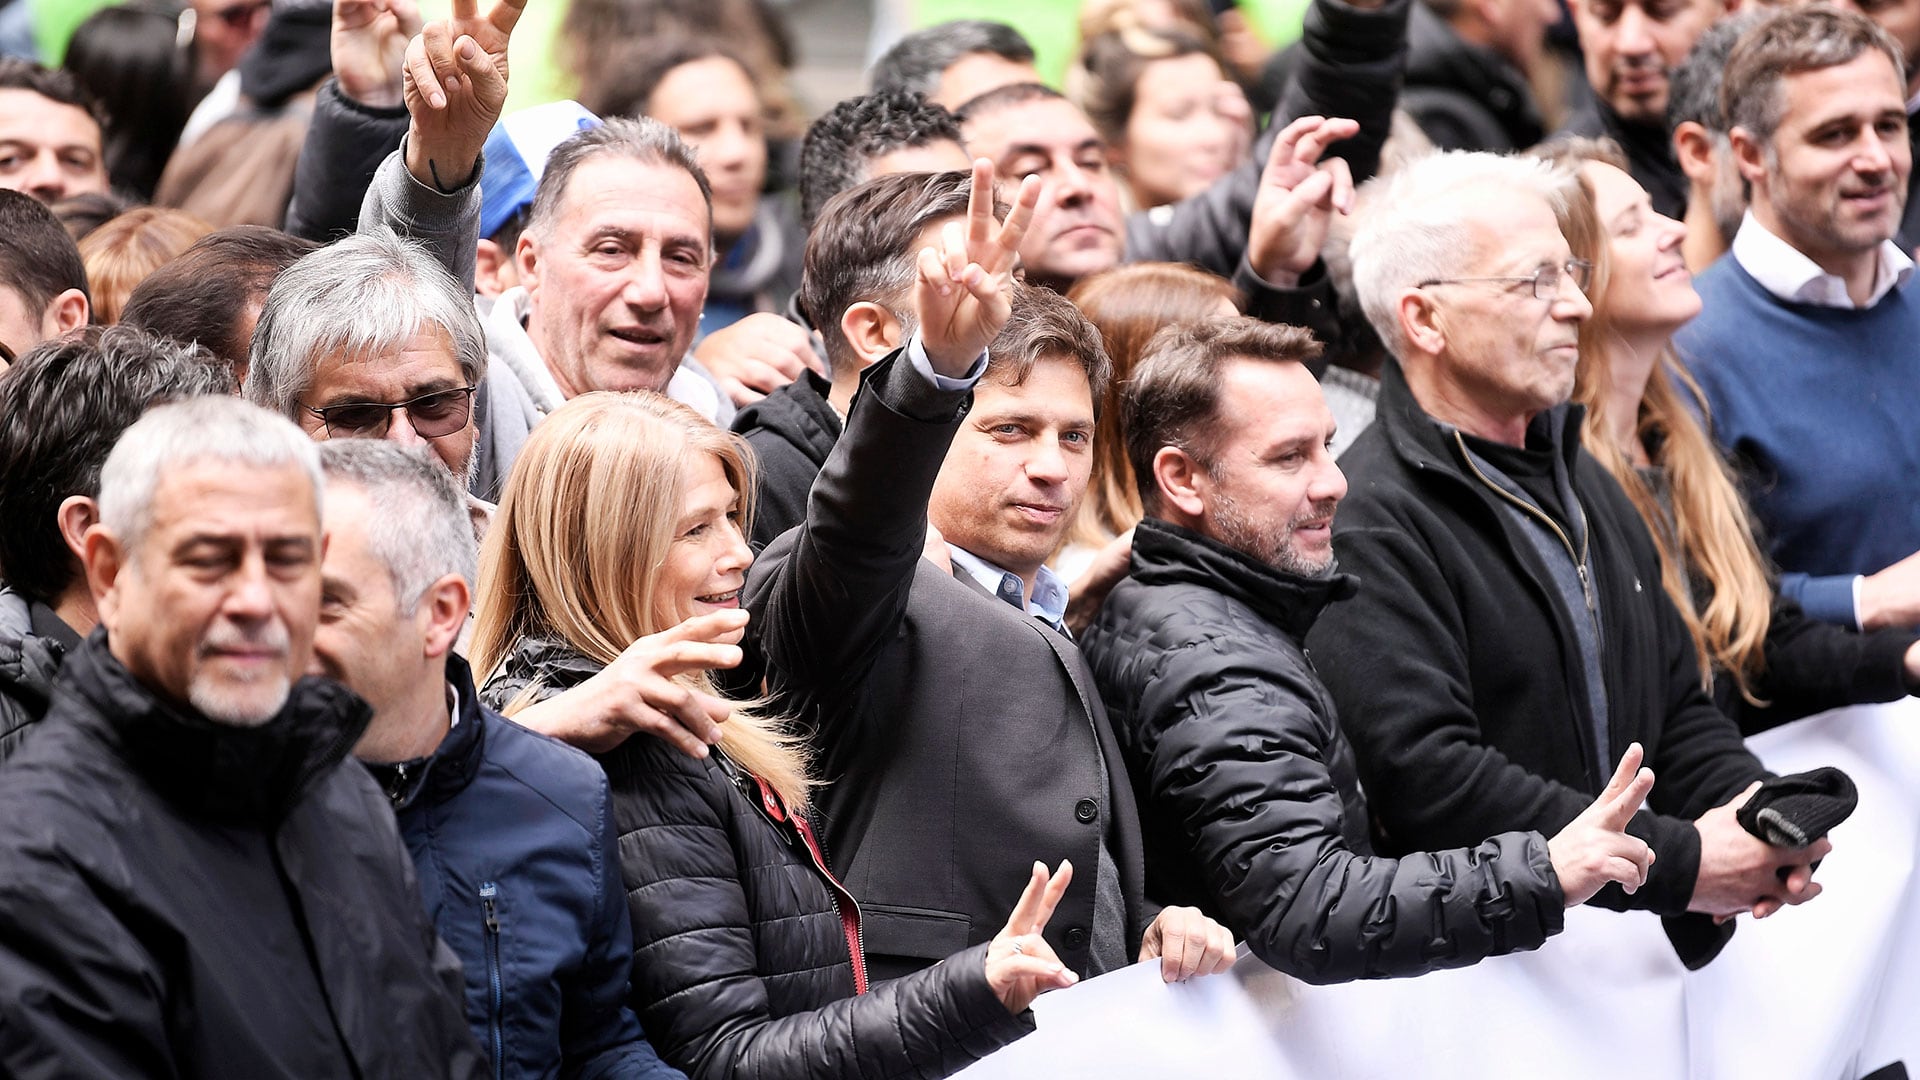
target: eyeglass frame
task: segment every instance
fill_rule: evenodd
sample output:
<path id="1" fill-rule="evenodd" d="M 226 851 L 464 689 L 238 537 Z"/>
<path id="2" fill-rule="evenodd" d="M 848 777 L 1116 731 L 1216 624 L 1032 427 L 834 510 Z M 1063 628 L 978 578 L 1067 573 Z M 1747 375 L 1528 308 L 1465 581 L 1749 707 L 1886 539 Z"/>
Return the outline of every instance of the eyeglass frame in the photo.
<path id="1" fill-rule="evenodd" d="M 473 398 L 478 386 L 471 384 L 432 391 L 398 403 L 367 401 L 347 402 L 320 408 L 302 405 L 302 409 L 319 419 L 329 438 L 336 437 L 326 414 L 338 409 L 377 407 L 385 409 L 385 424 L 377 432 L 362 428 L 348 428 L 349 434 L 337 437 L 385 438 L 391 431 L 394 411 L 405 411 L 408 424 L 420 438 L 429 440 L 447 437 L 469 426 L 473 416 Z M 430 436 L 419 430 L 412 407 L 421 402 L 450 394 L 459 394 L 464 396 L 466 413 L 460 424 L 444 432 Z"/>
<path id="2" fill-rule="evenodd" d="M 1510 284 L 1524 281 L 1531 283 L 1534 299 L 1552 301 L 1558 298 L 1561 276 L 1572 279 L 1576 289 L 1584 295 L 1592 282 L 1593 264 L 1589 259 L 1569 258 L 1565 263 L 1558 265 L 1543 265 L 1530 275 L 1497 276 L 1430 279 L 1417 283 L 1415 287 L 1420 288 L 1449 284 L 1497 282 Z M 1542 291 L 1542 278 L 1551 279 L 1551 289 L 1543 296 Z"/>

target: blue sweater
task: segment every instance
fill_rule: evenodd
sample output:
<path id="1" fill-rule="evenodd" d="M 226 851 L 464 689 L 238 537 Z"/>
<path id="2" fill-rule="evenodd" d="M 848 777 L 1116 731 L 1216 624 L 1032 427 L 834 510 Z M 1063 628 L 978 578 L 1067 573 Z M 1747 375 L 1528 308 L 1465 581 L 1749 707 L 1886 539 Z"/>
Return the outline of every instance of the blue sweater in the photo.
<path id="1" fill-rule="evenodd" d="M 1748 496 L 1767 538 L 1769 553 L 1782 569 L 1781 591 L 1819 619 L 1853 624 L 1852 578 L 1874 572 L 1920 549 L 1920 281 L 1910 280 L 1865 310 L 1841 309 L 1781 301 L 1727 255 L 1701 274 L 1696 283 L 1704 302 L 1704 312 L 1675 337 L 1680 352 L 1706 394 L 1714 437 L 1746 479 Z"/>

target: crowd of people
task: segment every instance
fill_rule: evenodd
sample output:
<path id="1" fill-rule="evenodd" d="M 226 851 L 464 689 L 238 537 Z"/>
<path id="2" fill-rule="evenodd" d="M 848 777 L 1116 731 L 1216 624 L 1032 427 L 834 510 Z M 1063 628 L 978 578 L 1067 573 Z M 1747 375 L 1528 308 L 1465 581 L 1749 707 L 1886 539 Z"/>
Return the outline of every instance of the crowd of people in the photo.
<path id="1" fill-rule="evenodd" d="M 1552 945 L 1574 904 L 1656 916 L 1687 967 L 1710 963 L 1740 922 L 1812 900 L 1847 798 L 1766 769 L 1744 738 L 1816 713 L 1920 690 L 1920 303 L 1911 110 L 1920 97 L 1920 1 L 1729 10 L 1703 0 L 1312 0 L 1299 43 L 1265 59 L 1203 3 L 1088 3 L 1073 69 L 1055 88 L 1012 26 L 965 20 L 912 32 L 874 65 L 871 91 L 807 115 L 779 10 L 756 1 L 576 0 L 560 22 L 579 97 L 508 111 L 508 50 L 527 0 L 458 0 L 428 23 L 407 0 L 158 8 L 140 0 L 89 17 L 58 66 L 0 61 L 0 1072 L 26 1077 L 806 1077 L 951 1075 L 1029 1033 L 1035 997 L 1141 962 L 1175 982 L 1225 973 L 1242 950 L 1306 983 L 1409 976 Z"/>

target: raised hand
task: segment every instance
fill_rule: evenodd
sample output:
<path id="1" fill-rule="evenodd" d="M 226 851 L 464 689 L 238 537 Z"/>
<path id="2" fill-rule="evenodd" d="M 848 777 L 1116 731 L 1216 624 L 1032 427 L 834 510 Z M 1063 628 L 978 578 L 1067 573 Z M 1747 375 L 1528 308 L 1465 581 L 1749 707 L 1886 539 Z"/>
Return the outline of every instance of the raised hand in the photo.
<path id="1" fill-rule="evenodd" d="M 1029 881 L 1003 930 L 990 942 L 984 966 L 990 986 L 1010 1012 L 1017 1014 L 1027 1009 L 1035 997 L 1047 990 L 1072 986 L 1079 977 L 1064 966 L 1041 935 L 1072 878 L 1072 865 L 1065 860 L 1051 877 L 1042 863 L 1035 862 Z"/>
<path id="2" fill-rule="evenodd" d="M 809 369 L 825 374 L 808 330 L 778 314 L 758 311 L 707 335 L 694 349 L 694 356 L 711 373 L 736 405 L 745 406 L 798 379 Z"/>
<path id="3" fill-rule="evenodd" d="M 427 24 L 406 49 L 404 95 L 411 118 L 407 164 L 415 178 L 445 193 L 461 186 L 471 175 L 487 136 L 501 113 L 508 91 L 508 42 L 527 0 L 498 0 L 484 16 L 478 13 L 476 0 L 453 0 L 452 18 Z"/>
<path id="4" fill-rule="evenodd" d="M 923 248 L 918 258 L 914 300 L 922 344 L 935 371 L 949 377 L 962 377 L 1005 324 L 1011 313 L 1012 272 L 1018 247 L 1033 218 L 1042 187 L 1038 176 L 1024 178 L 1005 223 L 997 223 L 994 214 L 993 162 L 983 158 L 974 162 L 966 224 L 950 223 L 944 228 L 940 247 Z"/>
<path id="5" fill-rule="evenodd" d="M 1354 203 L 1354 182 L 1344 159 L 1320 160 L 1329 144 L 1356 135 L 1360 127 L 1354 120 L 1308 116 L 1294 120 L 1276 136 L 1263 172 L 1250 220 L 1248 257 L 1253 270 L 1267 282 L 1280 287 L 1292 287 L 1320 255 L 1334 213 L 1348 214 Z"/>
<path id="6" fill-rule="evenodd" d="M 739 644 L 749 618 L 744 610 L 722 610 L 691 618 L 665 631 L 639 639 L 599 673 L 570 690 L 516 713 L 514 721 L 593 753 L 609 751 L 636 733 L 647 733 L 666 740 L 691 757 L 704 758 L 721 736 L 720 724 L 731 714 L 731 705 L 722 698 L 690 688 L 674 678 L 689 672 L 733 668 L 743 660 Z"/>
<path id="7" fill-rule="evenodd" d="M 1631 894 L 1645 881 L 1655 855 L 1645 842 L 1624 831 L 1645 800 L 1655 781 L 1651 770 L 1642 768 L 1643 748 L 1637 741 L 1627 749 L 1602 795 L 1548 842 L 1550 858 L 1569 908 L 1585 902 L 1609 882 L 1618 882 Z"/>
<path id="8" fill-rule="evenodd" d="M 422 22 L 414 0 L 334 0 L 330 38 L 331 61 L 340 92 L 350 100 L 372 107 L 396 107 L 404 103 L 404 61 L 410 38 L 421 32 Z"/>

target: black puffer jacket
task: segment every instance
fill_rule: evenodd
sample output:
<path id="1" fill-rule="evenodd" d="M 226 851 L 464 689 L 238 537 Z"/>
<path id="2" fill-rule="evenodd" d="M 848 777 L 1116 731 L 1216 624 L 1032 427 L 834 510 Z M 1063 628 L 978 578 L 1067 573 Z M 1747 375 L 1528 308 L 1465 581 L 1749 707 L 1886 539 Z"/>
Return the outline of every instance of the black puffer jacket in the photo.
<path id="1" fill-rule="evenodd" d="M 345 755 L 367 724 L 366 704 L 335 683 L 302 679 L 279 714 L 255 728 L 220 725 L 157 698 L 113 658 L 102 630 L 65 661 L 50 710 L 0 781 L 0 1075 L 12 1077 L 245 1077 L 251 1080 L 485 1076 L 485 1062 L 462 1013 L 458 965 L 428 922 L 392 812 L 368 773 Z"/>
<path id="2" fill-rule="evenodd" d="M 1546 131 L 1525 75 L 1492 50 L 1463 40 L 1442 17 L 1423 4 L 1415 4 L 1411 13 L 1406 80 L 1400 103 L 1438 148 L 1506 152 L 1529 148 L 1542 139 Z"/>
<path id="3" fill-rule="evenodd" d="M 1278 571 L 1184 528 L 1148 517 L 1135 531 L 1131 575 L 1116 586 L 1081 642 L 1124 749 L 1141 810 L 1151 896 L 1168 904 L 1195 904 L 1226 924 L 1267 964 L 1312 984 L 1422 973 L 1538 946 L 1563 925 L 1564 899 L 1541 834 L 1507 832 L 1474 846 L 1392 859 L 1371 857 L 1365 804 L 1350 747 L 1339 728 L 1331 699 L 1302 649 L 1301 639 L 1326 604 L 1351 596 L 1356 583 L 1345 575 L 1315 581 Z"/>
<path id="4" fill-rule="evenodd" d="M 54 681 L 69 645 L 50 634 L 42 634 L 35 626 L 59 618 L 48 609 L 9 589 L 0 589 L 0 764 L 14 755 L 23 743 L 30 725 L 41 719 L 49 708 Z"/>
<path id="5" fill-rule="evenodd" d="M 864 990 L 864 959 L 857 964 L 848 937 L 858 940 L 857 906 L 831 876 L 777 799 L 719 751 L 697 761 L 657 738 L 641 736 L 600 757 L 611 784 L 634 939 L 631 1003 L 660 1055 L 695 1079 L 729 1078 L 943 1077 L 1025 1034 L 1027 1022 L 1006 1012 L 984 975 L 985 945 L 974 946 L 929 969 Z M 531 687 L 535 699 L 570 688 L 597 672 L 597 665 L 555 643 L 522 642 L 482 695 L 493 705 L 506 704 Z"/>

